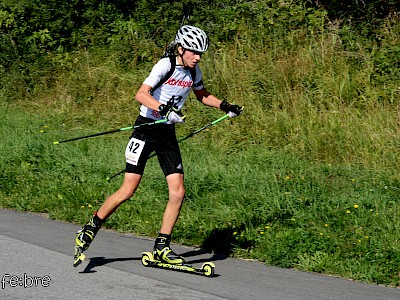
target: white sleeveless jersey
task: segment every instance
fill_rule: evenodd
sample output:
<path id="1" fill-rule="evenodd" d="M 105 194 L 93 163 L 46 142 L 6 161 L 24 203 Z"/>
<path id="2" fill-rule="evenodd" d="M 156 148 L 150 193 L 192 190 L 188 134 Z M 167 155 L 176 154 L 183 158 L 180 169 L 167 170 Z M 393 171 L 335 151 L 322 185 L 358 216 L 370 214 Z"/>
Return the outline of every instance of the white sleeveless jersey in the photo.
<path id="1" fill-rule="evenodd" d="M 203 88 L 202 79 L 202 73 L 198 65 L 195 66 L 196 75 L 194 84 L 189 69 L 185 69 L 177 63 L 175 69 L 171 77 L 156 90 L 154 91 L 153 96 L 160 104 L 171 105 L 180 110 L 184 104 L 191 90 L 199 90 Z M 143 83 L 152 87 L 154 87 L 161 81 L 171 68 L 170 58 L 161 58 L 154 66 L 149 76 L 145 79 Z M 141 105 L 140 110 L 140 115 L 151 119 L 158 120 L 162 119 L 161 115 L 158 112 Z"/>

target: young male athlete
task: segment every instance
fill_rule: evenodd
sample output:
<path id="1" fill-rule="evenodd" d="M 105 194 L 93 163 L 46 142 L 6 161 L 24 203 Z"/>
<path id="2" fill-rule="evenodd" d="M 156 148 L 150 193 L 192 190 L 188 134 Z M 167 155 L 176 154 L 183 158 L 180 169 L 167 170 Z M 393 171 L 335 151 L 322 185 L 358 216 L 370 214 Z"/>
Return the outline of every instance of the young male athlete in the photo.
<path id="1" fill-rule="evenodd" d="M 169 197 L 163 217 L 160 231 L 154 246 L 154 258 L 170 264 L 184 264 L 184 259 L 171 250 L 170 245 L 172 231 L 179 215 L 185 194 L 183 164 L 175 132 L 175 123 L 183 123 L 184 119 L 180 111 L 192 89 L 197 99 L 205 105 L 222 109 L 231 117 L 235 117 L 241 114 L 243 108 L 221 100 L 207 92 L 203 85 L 202 73 L 198 65 L 202 54 L 207 50 L 209 42 L 208 38 L 204 31 L 198 28 L 186 25 L 180 28 L 176 35 L 173 45 L 177 54 L 172 60 L 166 57 L 159 60 L 136 94 L 136 100 L 141 104 L 140 113 L 134 125 L 144 124 L 158 120 L 167 119 L 165 123 L 148 126 L 142 126 L 135 129 L 126 149 L 126 167 L 124 179 L 121 186 L 115 193 L 108 197 L 99 209 L 77 234 L 75 242 L 83 251 L 87 249 L 104 221 L 125 201 L 132 197 L 141 181 L 145 166 L 151 152 L 155 151 L 164 174 L 168 185 Z M 169 78 L 165 78 L 173 66 L 172 74 Z M 163 84 L 158 84 L 164 80 Z"/>

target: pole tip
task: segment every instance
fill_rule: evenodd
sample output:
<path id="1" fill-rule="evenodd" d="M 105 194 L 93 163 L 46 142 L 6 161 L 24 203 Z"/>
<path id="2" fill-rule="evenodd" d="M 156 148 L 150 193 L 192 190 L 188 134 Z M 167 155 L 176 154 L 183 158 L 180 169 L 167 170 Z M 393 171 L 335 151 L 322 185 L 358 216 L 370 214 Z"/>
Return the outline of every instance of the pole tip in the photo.
<path id="1" fill-rule="evenodd" d="M 59 141 L 54 141 L 53 144 L 55 145 L 59 144 Z"/>

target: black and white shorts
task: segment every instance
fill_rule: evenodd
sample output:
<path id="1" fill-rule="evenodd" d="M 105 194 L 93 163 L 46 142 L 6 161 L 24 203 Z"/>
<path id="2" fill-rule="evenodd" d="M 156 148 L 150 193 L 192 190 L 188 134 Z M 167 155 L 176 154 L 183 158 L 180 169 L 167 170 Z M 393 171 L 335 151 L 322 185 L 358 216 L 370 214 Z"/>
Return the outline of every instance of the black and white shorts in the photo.
<path id="1" fill-rule="evenodd" d="M 149 125 L 145 125 L 135 129 L 127 146 L 125 155 L 126 157 L 126 167 L 125 172 L 143 175 L 145 166 L 150 155 L 154 151 L 157 156 L 161 167 L 165 176 L 176 173 L 184 174 L 181 155 L 178 143 L 176 137 L 175 128 L 174 124 L 162 124 Z M 153 122 L 155 120 L 143 117 L 139 115 L 135 123 L 135 126 L 142 124 Z"/>

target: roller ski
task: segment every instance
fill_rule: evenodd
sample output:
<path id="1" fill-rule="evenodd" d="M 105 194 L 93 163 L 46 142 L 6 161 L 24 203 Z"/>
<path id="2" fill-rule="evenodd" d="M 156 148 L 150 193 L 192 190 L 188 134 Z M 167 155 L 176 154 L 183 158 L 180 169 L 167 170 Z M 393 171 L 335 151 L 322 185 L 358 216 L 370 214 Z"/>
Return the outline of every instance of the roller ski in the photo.
<path id="1" fill-rule="evenodd" d="M 180 265 L 175 264 L 167 263 L 160 260 L 154 258 L 153 254 L 150 252 L 143 252 L 141 261 L 144 266 L 149 267 L 154 267 L 173 270 L 184 272 L 197 274 L 206 276 L 207 277 L 212 277 L 214 274 L 215 265 L 211 262 L 207 262 L 203 264 L 201 268 L 197 268 L 185 263 L 179 264 Z"/>
<path id="2" fill-rule="evenodd" d="M 197 268 L 190 265 L 185 262 L 184 258 L 178 255 L 169 247 L 171 236 L 167 235 L 160 234 L 156 241 L 154 248 L 153 253 L 149 252 L 143 252 L 141 261 L 144 266 L 149 267 L 147 266 L 174 270 L 202 275 L 209 277 L 213 277 L 215 267 L 213 263 L 209 262 L 204 263 L 201 268 Z"/>
<path id="3" fill-rule="evenodd" d="M 75 240 L 75 244 L 74 267 L 76 267 L 80 264 L 85 260 L 85 256 L 83 252 L 88 249 L 89 245 L 90 245 L 101 226 L 102 220 L 98 218 L 96 212 L 91 218 L 77 233 Z"/>

